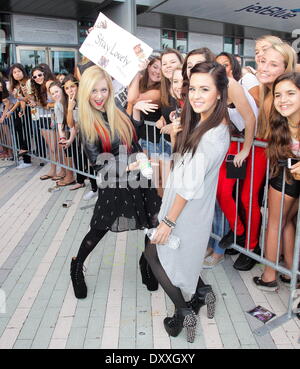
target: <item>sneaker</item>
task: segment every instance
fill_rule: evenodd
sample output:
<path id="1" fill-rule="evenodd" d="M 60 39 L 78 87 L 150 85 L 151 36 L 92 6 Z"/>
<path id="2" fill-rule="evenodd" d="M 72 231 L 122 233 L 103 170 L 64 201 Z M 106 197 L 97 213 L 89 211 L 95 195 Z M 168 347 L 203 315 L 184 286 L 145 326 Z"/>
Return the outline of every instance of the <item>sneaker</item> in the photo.
<path id="1" fill-rule="evenodd" d="M 223 257 L 219 259 L 216 258 L 211 255 L 207 257 L 206 257 L 203 264 L 203 269 L 211 269 L 217 265 L 223 262 L 224 261 L 224 257 Z"/>
<path id="2" fill-rule="evenodd" d="M 24 169 L 32 166 L 32 164 L 30 163 L 23 163 L 25 162 L 21 163 L 15 168 L 18 169 Z"/>
<path id="3" fill-rule="evenodd" d="M 277 282 L 276 280 L 269 282 L 264 282 L 262 279 L 262 277 L 254 277 L 253 280 L 254 283 L 257 288 L 263 291 L 271 292 L 275 292 L 278 288 L 279 287 Z"/>
<path id="4" fill-rule="evenodd" d="M 90 191 L 86 193 L 83 197 L 83 198 L 85 201 L 89 201 L 91 199 L 95 197 L 97 197 L 98 193 L 97 195 L 97 192 Z"/>

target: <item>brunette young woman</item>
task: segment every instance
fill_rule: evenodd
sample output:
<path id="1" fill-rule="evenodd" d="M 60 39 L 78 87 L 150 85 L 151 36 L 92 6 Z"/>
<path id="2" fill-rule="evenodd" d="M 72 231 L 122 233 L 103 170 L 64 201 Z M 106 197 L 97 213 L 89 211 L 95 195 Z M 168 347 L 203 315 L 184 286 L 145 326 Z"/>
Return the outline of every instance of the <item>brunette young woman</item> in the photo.
<path id="1" fill-rule="evenodd" d="M 228 81 L 224 67 L 216 63 L 202 63 L 194 66 L 191 70 L 189 93 L 181 117 L 182 132 L 178 133 L 174 149 L 174 161 L 163 197 L 161 210 L 158 217 L 160 222 L 153 239 L 146 245 L 145 254 L 154 274 L 162 287 L 175 305 L 175 316 L 164 319 L 164 327 L 169 335 L 176 336 L 180 333 L 183 327 L 187 327 L 187 341 L 194 342 L 197 319 L 194 312 L 198 313 L 201 305 L 208 304 L 208 318 L 214 317 L 215 296 L 212 291 L 204 296 L 203 290 L 207 287 L 201 279 L 199 265 L 202 265 L 211 229 L 215 202 L 219 168 L 229 147 L 230 137 L 228 124 L 229 120 L 227 110 L 227 91 Z M 180 245 L 176 250 L 169 248 L 166 244 L 171 233 L 180 239 Z M 193 295 L 192 301 L 186 302 L 183 294 Z"/>
<path id="2" fill-rule="evenodd" d="M 78 119 L 78 104 L 77 100 L 78 92 L 78 81 L 71 73 L 65 77 L 63 85 L 64 90 L 68 99 L 67 104 L 66 124 L 65 128 L 68 133 L 69 137 L 64 146 L 68 150 L 64 151 L 69 161 L 72 158 L 75 168 L 85 172 L 88 172 L 88 160 L 82 148 L 81 141 L 79 136 Z M 90 177 L 91 190 L 83 196 L 83 200 L 89 200 L 92 198 L 97 196 L 97 187 L 96 180 Z M 85 187 L 85 183 L 84 182 L 86 178 L 83 174 L 76 172 L 76 184 L 70 188 L 70 191 Z M 65 181 L 59 183 L 67 183 L 71 181 L 73 177 L 73 173 L 69 173 L 69 178 Z M 90 167 L 90 174 L 94 174 L 94 171 Z M 62 140 L 62 144 L 64 144 L 63 139 Z"/>
<path id="3" fill-rule="evenodd" d="M 177 50 L 173 49 L 165 49 L 161 55 L 162 68 L 161 87 L 161 109 L 162 115 L 158 122 L 157 121 L 156 127 L 160 129 L 165 126 L 171 123 L 170 118 L 170 113 L 176 109 L 176 98 L 172 94 L 171 86 L 171 82 L 174 70 L 183 63 L 183 57 Z M 169 134 L 171 133 L 171 127 L 167 127 L 170 129 L 165 129 L 164 140 L 162 137 L 160 140 L 160 146 L 161 150 L 168 155 L 171 155 L 171 142 Z"/>
<path id="4" fill-rule="evenodd" d="M 52 131 L 53 141 L 50 148 L 51 152 L 51 156 L 55 162 L 59 162 L 63 165 L 63 155 L 62 148 L 59 144 L 58 138 L 65 133 L 63 127 L 64 127 L 66 106 L 66 100 L 64 92 L 60 82 L 59 81 L 55 81 L 50 84 L 49 89 L 49 93 L 51 97 L 54 102 L 54 112 L 52 124 Z M 56 175 L 56 164 L 51 163 L 51 172 L 55 175 L 45 175 L 40 177 L 41 181 L 42 180 L 50 179 L 55 180 L 65 177 L 65 169 L 61 168 L 60 172 Z"/>
<path id="5" fill-rule="evenodd" d="M 39 156 L 45 158 L 47 157 L 46 148 L 43 139 L 48 147 L 50 158 L 52 159 L 54 148 L 54 144 L 55 138 L 52 129 L 51 113 L 50 109 L 54 107 L 54 102 L 51 97 L 49 91 L 49 86 L 55 79 L 54 75 L 52 75 L 51 71 L 40 65 L 39 65 L 31 70 L 31 91 L 34 101 L 30 101 L 30 106 L 37 110 L 39 119 L 37 123 L 36 132 L 36 139 L 35 146 Z M 50 169 L 47 175 L 52 178 L 56 175 L 56 167 L 51 163 Z"/>
<path id="6" fill-rule="evenodd" d="M 87 288 L 83 273 L 83 264 L 87 257 L 109 230 L 116 232 L 156 227 L 157 222 L 157 216 L 160 206 L 160 199 L 157 195 L 155 190 L 148 187 L 148 181 L 140 181 L 144 188 L 137 183 L 136 176 L 139 163 L 136 159 L 136 153 L 142 150 L 137 141 L 137 136 L 135 128 L 128 116 L 116 107 L 111 79 L 107 73 L 96 65 L 86 70 L 82 76 L 78 93 L 79 109 L 79 125 L 84 148 L 90 162 L 99 176 L 99 195 L 94 209 L 94 213 L 90 225 L 90 229 L 82 242 L 77 255 L 71 262 L 71 277 L 76 298 L 85 298 L 87 294 Z"/>
<path id="7" fill-rule="evenodd" d="M 159 56 L 154 56 L 150 61 L 146 69 L 142 73 L 138 73 L 128 88 L 128 101 L 127 112 L 130 116 L 135 109 L 135 115 L 140 114 L 140 120 L 150 122 L 156 122 L 161 116 L 161 112 L 159 108 L 160 104 L 161 60 Z M 159 149 L 160 131 L 155 126 L 151 127 L 148 127 L 144 123 L 139 129 L 140 144 L 149 157 L 155 153 L 159 153 Z"/>
<path id="8" fill-rule="evenodd" d="M 268 142 L 267 154 L 270 161 L 270 183 L 268 195 L 268 221 L 266 234 L 265 255 L 266 259 L 275 264 L 278 257 L 282 249 L 284 256 L 284 262 L 285 266 L 288 270 L 292 270 L 295 239 L 295 227 L 294 218 L 298 211 L 300 188 L 300 167 L 299 163 L 294 165 L 289 170 L 287 167 L 287 162 L 289 158 L 295 158 L 300 159 L 300 73 L 285 73 L 278 77 L 273 84 L 272 89 L 272 93 L 274 100 L 270 116 L 270 120 Z M 267 291 L 275 291 L 279 287 L 277 282 L 276 271 L 269 266 L 265 266 L 263 274 L 259 277 L 254 277 L 253 281 L 259 289 Z M 280 228 L 280 216 L 284 176 L 285 178 L 285 183 L 281 229 Z M 290 284 L 290 278 L 280 274 L 280 280 L 284 283 Z M 280 237 L 279 248 L 278 243 L 279 233 Z"/>
<path id="9" fill-rule="evenodd" d="M 160 162 L 159 160 L 160 180 L 160 192 L 163 192 L 170 169 L 170 158 L 172 151 L 171 137 L 172 129 L 170 117 L 170 113 L 176 109 L 176 98 L 172 94 L 171 81 L 174 70 L 183 64 L 183 57 L 177 50 L 168 48 L 164 50 L 161 56 L 162 65 L 161 92 L 161 117 L 156 123 L 156 127 L 161 130 L 164 126 L 164 135 L 160 139 L 159 144 Z"/>
<path id="10" fill-rule="evenodd" d="M 174 70 L 171 81 L 171 86 L 172 96 L 176 99 L 176 103 L 175 110 L 170 113 L 170 118 L 172 129 L 170 135 L 171 139 L 172 147 L 174 147 L 176 139 L 177 133 L 181 131 L 180 118 L 181 113 L 184 103 L 182 96 L 183 77 L 182 74 L 182 68 L 183 67 L 179 66 Z M 161 133 L 164 133 L 170 130 L 168 126 L 165 126 L 161 129 Z"/>
<path id="11" fill-rule="evenodd" d="M 245 159 L 248 157 L 252 144 L 254 135 L 256 120 L 243 88 L 234 78 L 228 77 L 229 81 L 228 90 L 228 102 L 229 108 L 232 103 L 236 112 L 239 117 L 239 121 L 243 124 L 240 126 L 240 130 L 244 130 L 244 135 L 245 139 L 243 147 L 240 151 L 236 150 L 233 154 L 235 154 L 234 161 L 234 165 L 240 167 Z M 202 62 L 206 57 L 213 58 L 215 54 L 209 53 L 206 48 L 204 53 L 202 49 L 192 50 L 191 54 L 187 54 L 183 68 L 186 67 L 183 71 L 183 76 L 187 76 L 189 79 L 190 71 L 196 61 Z M 214 264 L 215 260 L 212 261 Z"/>
<path id="12" fill-rule="evenodd" d="M 7 89 L 5 80 L 0 77 L 0 139 L 2 143 L 6 143 L 8 147 L 4 146 L 3 145 L 3 150 L 0 157 L 2 159 L 8 159 L 13 158 L 13 152 L 9 147 L 12 147 L 12 141 L 11 137 L 12 133 L 9 126 L 9 121 L 6 119 L 7 113 L 12 105 L 9 93 Z"/>
<path id="13" fill-rule="evenodd" d="M 21 111 L 19 107 L 23 104 L 28 101 L 27 82 L 29 78 L 23 65 L 16 63 L 11 66 L 9 76 L 9 90 L 10 94 L 14 96 L 15 102 L 14 100 L 16 111 L 12 116 L 15 131 L 17 135 L 17 138 L 21 154 L 24 162 L 19 164 L 17 168 L 23 169 L 31 166 L 31 157 L 27 153 L 30 148 L 30 134 L 29 136 L 30 129 L 27 120 L 21 119 Z M 7 118 L 11 114 L 7 111 Z"/>

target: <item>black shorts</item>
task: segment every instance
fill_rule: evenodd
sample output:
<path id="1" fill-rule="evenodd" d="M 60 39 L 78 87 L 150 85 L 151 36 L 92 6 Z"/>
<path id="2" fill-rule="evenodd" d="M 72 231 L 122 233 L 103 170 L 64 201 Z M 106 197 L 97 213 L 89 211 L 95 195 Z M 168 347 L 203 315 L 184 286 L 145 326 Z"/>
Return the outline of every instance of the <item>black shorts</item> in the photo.
<path id="1" fill-rule="evenodd" d="M 285 183 L 285 194 L 294 198 L 299 198 L 300 190 L 300 181 L 298 181 L 292 178 L 291 182 L 290 184 L 286 182 Z M 279 175 L 270 179 L 270 186 L 280 192 L 282 192 L 283 176 L 283 169 L 285 168 L 281 168 Z"/>

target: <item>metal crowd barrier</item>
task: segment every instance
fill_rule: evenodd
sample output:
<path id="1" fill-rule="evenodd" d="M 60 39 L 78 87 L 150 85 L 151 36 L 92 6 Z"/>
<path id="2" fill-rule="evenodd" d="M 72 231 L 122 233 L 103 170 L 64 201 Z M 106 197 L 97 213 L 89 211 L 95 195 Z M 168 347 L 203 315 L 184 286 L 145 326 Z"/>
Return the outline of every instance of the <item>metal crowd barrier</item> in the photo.
<path id="1" fill-rule="evenodd" d="M 40 159 L 40 161 L 52 164 L 85 176 L 96 179 L 95 174 L 84 153 L 78 134 L 76 135 L 73 143 L 68 148 L 64 148 L 59 143 L 59 135 L 58 126 L 55 122 L 53 109 L 48 110 L 40 108 L 31 108 L 27 105 L 24 113 L 21 117 L 19 109 L 12 113 L 10 117 L 5 119 L 5 125 L 0 124 L 0 145 L 13 151 L 13 160 L 18 164 L 24 155 L 26 155 Z M 63 131 L 67 139 L 70 135 L 70 131 L 68 128 Z"/>
<path id="2" fill-rule="evenodd" d="M 273 320 L 254 331 L 258 335 L 263 335 L 283 324 L 292 318 L 294 318 L 300 311 L 292 309 L 297 298 L 297 282 L 300 278 L 300 203 L 299 201 L 296 228 L 296 232 L 293 261 L 293 265 L 290 270 L 283 266 L 280 260 L 281 253 L 282 225 L 284 200 L 285 182 L 285 171 L 284 171 L 281 197 L 280 220 L 277 247 L 277 255 L 275 263 L 270 261 L 264 256 L 265 252 L 265 244 L 268 210 L 267 206 L 268 202 L 269 172 L 269 159 L 267 162 L 266 176 L 265 180 L 263 201 L 263 205 L 261 209 L 262 215 L 262 220 L 259 245 L 261 246 L 261 250 L 259 254 L 249 249 L 249 238 L 251 230 L 251 219 L 253 179 L 255 170 L 254 159 L 256 147 L 267 148 L 267 143 L 255 140 L 252 147 L 251 175 L 250 194 L 250 212 L 247 227 L 250 231 L 247 238 L 247 248 L 239 246 L 236 241 L 237 215 L 239 211 L 240 181 L 241 180 L 237 179 L 236 189 L 235 193 L 236 211 L 234 237 L 234 243 L 230 246 L 234 249 L 257 261 L 258 263 L 269 266 L 280 273 L 288 276 L 291 278 L 290 287 L 290 291 L 288 303 L 287 312 L 281 316 Z M 222 213 L 222 221 L 221 234 L 210 233 L 212 238 L 220 241 L 224 234 L 225 217 Z M 232 141 L 238 141 L 238 151 L 240 150 L 239 146 L 243 139 L 232 137 Z"/>
<path id="3" fill-rule="evenodd" d="M 42 161 L 50 163 L 83 175 L 90 178 L 96 178 L 84 154 L 78 135 L 76 136 L 75 141 L 68 150 L 63 150 L 58 142 L 59 137 L 57 125 L 53 124 L 53 113 L 52 111 L 27 107 L 24 115 L 20 119 L 18 116 L 18 111 L 14 112 L 11 117 L 5 120 L 5 125 L 0 125 L 0 145 L 12 149 L 14 160 L 17 160 L 19 151 L 22 149 L 28 151 L 28 155 L 38 158 Z M 268 184 L 269 180 L 269 162 L 267 166 L 263 204 L 261 234 L 260 240 L 261 250 L 260 254 L 256 254 L 248 248 L 244 248 L 236 244 L 236 229 L 237 221 L 235 224 L 235 240 L 231 247 L 255 260 L 259 263 L 270 266 L 278 272 L 290 276 L 291 280 L 290 285 L 290 291 L 287 311 L 284 315 L 279 317 L 264 325 L 265 326 L 254 331 L 257 335 L 262 335 L 284 323 L 295 316 L 298 311 L 293 311 L 293 307 L 297 294 L 297 280 L 300 276 L 299 266 L 300 248 L 300 204 L 298 210 L 293 265 L 290 271 L 280 263 L 280 253 L 281 233 L 280 231 L 277 247 L 277 261 L 273 263 L 266 259 L 264 255 L 265 247 L 265 236 L 267 221 Z M 154 145 L 154 151 L 150 153 L 149 148 L 151 143 L 149 140 L 149 130 L 153 129 L 154 144 L 158 143 L 156 134 L 155 123 L 146 121 L 146 150 L 150 156 L 159 154 L 159 160 L 166 159 L 163 136 L 162 134 L 162 148 L 158 154 L 156 145 Z M 259 141 L 254 141 L 252 149 L 251 177 L 250 194 L 250 210 L 249 219 L 247 227 L 251 230 L 251 218 L 252 190 L 253 178 L 255 170 L 254 165 L 254 158 L 256 147 L 266 147 L 266 143 Z M 225 219 L 223 214 L 222 226 L 221 234 L 211 233 L 211 237 L 218 241 L 224 236 L 224 227 Z M 235 200 L 237 205 L 236 214 L 236 220 L 238 215 L 240 180 L 237 180 Z M 282 197 L 280 218 L 282 222 L 283 206 L 283 195 Z M 232 139 L 240 143 L 244 140 L 234 137 Z M 285 176 L 283 180 L 282 195 L 284 192 Z M 157 181 L 156 186 L 162 184 Z M 71 133 L 66 130 L 66 134 Z"/>

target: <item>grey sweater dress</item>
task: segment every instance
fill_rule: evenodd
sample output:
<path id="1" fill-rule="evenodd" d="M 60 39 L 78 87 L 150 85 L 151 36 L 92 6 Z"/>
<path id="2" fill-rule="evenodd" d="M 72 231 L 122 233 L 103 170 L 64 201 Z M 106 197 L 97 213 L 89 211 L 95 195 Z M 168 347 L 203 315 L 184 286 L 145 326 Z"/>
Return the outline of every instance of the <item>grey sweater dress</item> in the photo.
<path id="1" fill-rule="evenodd" d="M 204 257 L 212 227 L 219 171 L 221 165 L 228 150 L 230 141 L 229 129 L 227 125 L 221 123 L 219 126 L 210 130 L 204 134 L 198 146 L 195 154 L 192 159 L 190 152 L 179 158 L 175 162 L 174 168 L 170 173 L 166 186 L 162 201 L 162 205 L 158 217 L 159 221 L 165 217 L 172 206 L 177 194 L 188 201 L 177 219 L 175 228 L 172 233 L 180 238 L 180 244 L 179 248 L 174 250 L 164 245 L 157 245 L 158 257 L 172 284 L 180 288 L 182 292 L 188 295 L 194 295 L 202 266 Z"/>

